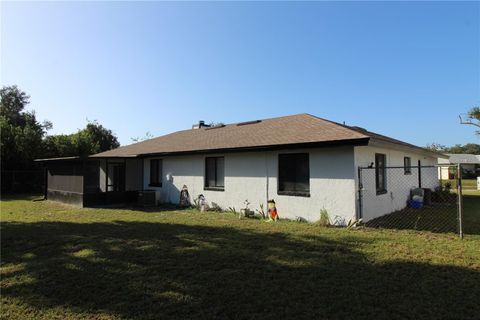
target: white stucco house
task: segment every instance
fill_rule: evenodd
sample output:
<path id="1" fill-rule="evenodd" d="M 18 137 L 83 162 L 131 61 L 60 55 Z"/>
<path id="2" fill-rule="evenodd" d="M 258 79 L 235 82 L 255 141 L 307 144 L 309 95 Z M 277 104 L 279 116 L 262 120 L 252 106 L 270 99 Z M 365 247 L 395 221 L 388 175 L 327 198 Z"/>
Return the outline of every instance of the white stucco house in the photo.
<path id="1" fill-rule="evenodd" d="M 439 178 L 443 180 L 452 179 L 454 178 L 454 171 L 455 171 L 453 167 L 447 167 L 450 165 L 461 165 L 462 171 L 462 175 L 466 178 L 475 178 L 480 175 L 480 155 L 468 154 L 446 154 L 449 158 L 439 158 L 437 163 L 443 167 L 439 167 Z"/>
<path id="2" fill-rule="evenodd" d="M 318 220 L 320 209 L 325 208 L 331 217 L 339 217 L 347 221 L 354 218 L 370 219 L 405 207 L 410 187 L 417 187 L 420 182 L 414 166 L 434 166 L 443 155 L 435 152 L 371 132 L 362 128 L 343 125 L 307 114 L 289 116 L 209 127 L 200 122 L 191 129 L 180 131 L 91 156 L 83 172 L 95 173 L 88 178 L 83 174 L 84 187 L 76 192 L 83 195 L 83 205 L 87 205 L 93 194 L 120 194 L 120 198 L 125 199 L 124 193 L 148 189 L 155 190 L 157 203 L 178 203 L 180 191 L 186 185 L 192 200 L 202 193 L 208 203 L 215 203 L 224 208 L 234 207 L 239 209 L 244 207 L 244 201 L 248 199 L 252 210 L 271 199 L 275 200 L 280 217 L 294 219 L 298 216 L 310 221 Z M 375 167 L 373 176 L 364 180 L 362 193 L 372 198 L 368 205 L 359 206 L 359 167 Z M 408 183 L 397 186 L 394 175 L 390 176 L 386 166 L 402 167 L 402 179 Z M 61 200 L 66 194 L 53 187 L 46 195 Z M 434 188 L 438 184 L 437 172 L 435 168 L 429 185 L 421 187 Z M 55 178 L 55 171 L 49 170 L 48 178 Z M 52 161 L 47 165 L 54 169 L 57 165 Z"/>

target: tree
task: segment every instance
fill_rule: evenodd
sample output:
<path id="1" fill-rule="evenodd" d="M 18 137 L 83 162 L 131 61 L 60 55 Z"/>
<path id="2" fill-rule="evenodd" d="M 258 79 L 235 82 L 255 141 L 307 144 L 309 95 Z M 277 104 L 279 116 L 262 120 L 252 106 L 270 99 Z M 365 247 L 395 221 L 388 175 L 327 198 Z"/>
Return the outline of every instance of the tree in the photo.
<path id="1" fill-rule="evenodd" d="M 461 124 L 472 125 L 480 128 L 480 107 L 472 107 L 474 108 L 470 109 L 465 120 L 464 120 L 460 114 L 460 122 Z M 480 134 L 480 131 L 476 131 L 477 134 Z"/>
<path id="2" fill-rule="evenodd" d="M 427 149 L 431 150 L 445 153 L 458 154 L 471 154 L 480 155 L 480 146 L 479 144 L 469 143 L 464 145 L 458 144 L 448 147 L 445 146 L 437 143 L 433 143 L 426 146 Z"/>
<path id="3" fill-rule="evenodd" d="M 154 137 L 151 133 L 147 131 L 144 136 L 145 137 L 133 137 L 131 138 L 132 142 L 136 143 L 140 142 L 154 138 Z"/>
<path id="4" fill-rule="evenodd" d="M 478 144 L 468 143 L 463 146 L 463 153 L 471 154 L 480 155 L 480 145 Z"/>
<path id="5" fill-rule="evenodd" d="M 448 148 L 444 145 L 443 145 L 436 143 L 430 143 L 432 144 L 427 144 L 425 148 L 434 151 L 439 152 L 443 152 Z"/>
<path id="6" fill-rule="evenodd" d="M 1 102 L 0 103 L 0 120 L 1 136 L 0 140 L 1 156 L 1 166 L 2 170 L 25 169 L 32 166 L 32 160 L 40 155 L 42 151 L 42 140 L 46 133 L 52 126 L 50 122 L 46 121 L 42 123 L 38 122 L 34 111 L 25 111 L 25 107 L 30 103 L 29 96 L 15 85 L 13 86 L 5 86 L 0 89 Z"/>
<path id="7" fill-rule="evenodd" d="M 463 154 L 461 153 L 470 154 L 479 154 L 480 156 L 480 145 L 471 143 L 463 145 L 457 144 L 449 148 L 447 148 L 445 152 L 449 153 L 458 154 Z"/>
<path id="8" fill-rule="evenodd" d="M 86 142 L 86 149 L 79 151 L 90 154 L 98 153 L 120 147 L 120 144 L 117 138 L 111 130 L 106 128 L 100 124 L 96 121 L 88 123 L 85 129 L 78 132 L 80 139 L 83 139 L 83 142 Z"/>
<path id="9" fill-rule="evenodd" d="M 25 111 L 26 106 L 30 103 L 30 97 L 16 86 L 4 86 L 0 91 L 1 98 L 0 113 L 0 126 L 1 170 L 11 170 L 28 169 L 34 166 L 33 162 L 34 158 L 43 158 L 73 156 L 86 156 L 119 147 L 118 139 L 111 130 L 107 129 L 96 121 L 88 122 L 85 128 L 80 130 L 73 134 L 65 134 L 46 136 L 48 130 L 52 129 L 52 124 L 47 121 L 40 123 L 36 118 L 35 111 Z"/>
<path id="10" fill-rule="evenodd" d="M 476 119 L 474 120 L 480 121 L 480 107 L 473 107 L 469 112 L 468 114 L 470 119 Z M 479 126 L 478 122 L 476 125 Z"/>
<path id="11" fill-rule="evenodd" d="M 87 123 L 84 129 L 79 130 L 75 133 L 68 135 L 57 135 L 47 136 L 44 140 L 44 158 L 54 157 L 85 156 L 109 150 L 119 147 L 120 145 L 117 138 L 112 131 L 103 126 L 96 121 Z"/>

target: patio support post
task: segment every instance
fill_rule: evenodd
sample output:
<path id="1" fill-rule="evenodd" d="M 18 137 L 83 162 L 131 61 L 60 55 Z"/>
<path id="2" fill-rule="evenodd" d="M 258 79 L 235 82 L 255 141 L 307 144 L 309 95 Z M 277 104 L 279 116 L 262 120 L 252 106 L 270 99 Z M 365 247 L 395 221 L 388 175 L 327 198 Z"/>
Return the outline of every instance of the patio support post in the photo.
<path id="1" fill-rule="evenodd" d="M 48 197 L 48 169 L 46 164 L 45 163 L 43 164 L 44 168 L 44 199 L 45 201 Z"/>
<path id="2" fill-rule="evenodd" d="M 105 159 L 106 164 L 105 167 L 105 192 L 108 192 L 108 159 L 109 158 Z"/>

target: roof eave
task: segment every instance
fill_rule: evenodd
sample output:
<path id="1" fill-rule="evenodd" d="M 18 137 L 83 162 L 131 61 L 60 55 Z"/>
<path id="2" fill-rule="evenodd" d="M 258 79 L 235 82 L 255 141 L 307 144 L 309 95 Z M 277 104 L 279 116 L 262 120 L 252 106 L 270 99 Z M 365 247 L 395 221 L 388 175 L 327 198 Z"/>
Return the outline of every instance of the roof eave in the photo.
<path id="1" fill-rule="evenodd" d="M 99 154 L 95 154 L 88 157 L 88 158 L 93 159 L 104 159 L 121 158 L 137 158 L 141 155 L 132 154 L 122 155 L 113 155 L 111 156 Z"/>
<path id="2" fill-rule="evenodd" d="M 326 141 L 308 142 L 302 143 L 282 144 L 258 146 L 235 147 L 230 148 L 203 149 L 183 151 L 161 152 L 153 152 L 138 154 L 110 155 L 102 153 L 90 156 L 89 158 L 101 159 L 124 158 L 141 158 L 155 156 L 171 156 L 178 155 L 201 154 L 223 153 L 227 152 L 231 153 L 238 152 L 261 151 L 288 149 L 315 148 L 343 146 L 361 146 L 368 145 L 370 138 L 368 137 L 363 137 L 361 138 L 347 139 Z"/>
<path id="3" fill-rule="evenodd" d="M 43 162 L 60 161 L 75 160 L 79 160 L 84 159 L 84 157 L 76 156 L 70 156 L 68 157 L 61 157 L 51 158 L 35 159 L 32 161 L 37 162 Z"/>
<path id="4" fill-rule="evenodd" d="M 368 145 L 370 138 L 366 137 L 367 138 L 362 138 L 338 140 L 317 142 L 298 143 L 290 144 L 267 145 L 263 146 L 253 146 L 245 147 L 227 148 L 207 149 L 173 152 L 158 152 L 141 154 L 137 157 L 166 156 L 197 154 L 230 153 L 243 152 L 266 151 L 288 149 L 317 148 L 345 146 L 363 146 Z"/>
<path id="5" fill-rule="evenodd" d="M 416 146 L 397 143 L 392 142 L 381 139 L 371 138 L 370 145 L 377 146 L 395 146 L 395 148 L 402 150 L 407 150 L 414 153 L 421 154 L 425 156 L 429 156 L 429 157 L 446 159 L 450 158 L 448 156 L 442 153 L 430 150 Z"/>

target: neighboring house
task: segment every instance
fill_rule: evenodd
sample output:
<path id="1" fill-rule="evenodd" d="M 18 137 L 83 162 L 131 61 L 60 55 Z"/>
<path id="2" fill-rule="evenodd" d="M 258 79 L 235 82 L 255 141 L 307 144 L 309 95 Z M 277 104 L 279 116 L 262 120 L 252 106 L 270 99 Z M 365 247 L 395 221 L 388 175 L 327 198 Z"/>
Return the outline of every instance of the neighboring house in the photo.
<path id="1" fill-rule="evenodd" d="M 418 188 L 419 179 L 415 172 L 411 175 L 410 166 L 425 165 L 431 166 L 436 164 L 441 154 L 368 131 L 362 128 L 343 125 L 306 114 L 289 116 L 210 127 L 201 122 L 192 129 L 180 131 L 94 155 L 88 159 L 44 160 L 47 164 L 48 178 L 47 198 L 70 202 L 85 206 L 135 199 L 136 191 L 148 189 L 155 190 L 156 200 L 160 203 L 178 203 L 181 189 L 187 186 L 191 201 L 202 193 L 209 204 L 215 203 L 225 209 L 233 206 L 238 210 L 244 207 L 244 201 L 248 199 L 251 209 L 257 209 L 269 199 L 275 199 L 281 219 L 301 217 L 310 221 L 318 220 L 320 209 L 326 208 L 331 218 L 337 216 L 347 220 L 360 217 L 358 197 L 358 167 L 376 166 L 374 179 L 364 184 L 364 192 L 375 196 L 375 201 L 368 205 L 377 208 L 376 212 L 364 210 L 364 221 L 405 207 L 408 190 L 399 189 L 394 178 L 390 178 L 388 170 L 382 170 L 387 166 L 406 166 L 402 184 Z M 435 183 L 422 186 L 434 189 L 438 185 L 437 170 L 433 173 Z"/>
<path id="2" fill-rule="evenodd" d="M 475 178 L 480 175 L 480 155 L 468 154 L 446 154 L 448 157 L 448 159 L 439 158 L 438 164 L 443 166 L 439 170 L 439 178 L 442 180 L 450 179 L 454 179 L 455 173 L 454 174 L 455 169 L 451 168 L 449 169 L 448 165 L 456 165 L 461 164 L 463 178 Z"/>

